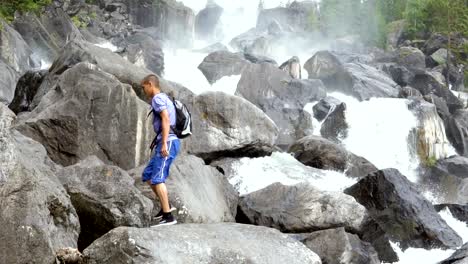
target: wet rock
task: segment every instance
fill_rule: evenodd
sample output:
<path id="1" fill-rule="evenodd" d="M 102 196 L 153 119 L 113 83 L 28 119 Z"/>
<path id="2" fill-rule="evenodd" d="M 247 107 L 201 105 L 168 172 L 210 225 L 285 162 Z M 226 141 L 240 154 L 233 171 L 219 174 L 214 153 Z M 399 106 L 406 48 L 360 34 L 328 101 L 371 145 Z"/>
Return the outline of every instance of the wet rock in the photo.
<path id="1" fill-rule="evenodd" d="M 153 205 L 151 201 L 142 195 L 140 191 L 133 186 L 134 181 L 127 173 L 118 167 L 106 165 L 95 156 L 92 156 L 87 158 L 75 165 L 67 167 L 58 172 L 58 177 L 70 196 L 73 205 L 77 211 L 82 227 L 78 243 L 78 249 L 82 251 L 96 239 L 103 235 L 112 229 L 119 226 L 125 226 L 146 227 L 150 224 Z"/>
<path id="2" fill-rule="evenodd" d="M 6 106 L 0 104 L 0 223 L 2 227 L 0 233 L 0 239 L 9 243 L 0 243 L 1 261 L 15 263 L 28 262 L 53 263 L 55 259 L 55 254 L 59 249 L 69 247 L 76 248 L 80 226 L 77 214 L 66 192 L 55 175 L 58 168 L 47 156 L 46 151 L 42 145 L 10 128 L 15 116 Z"/>
<path id="3" fill-rule="evenodd" d="M 34 98 L 39 88 L 47 73 L 47 71 L 29 71 L 24 74 L 19 80 L 16 86 L 14 97 L 12 101 L 9 105 L 9 108 L 16 114 L 26 111 L 31 111 L 32 109 L 31 105 Z"/>
<path id="4" fill-rule="evenodd" d="M 343 263 L 370 264 L 379 264 L 380 262 L 377 253 L 371 244 L 360 240 L 358 236 L 353 234 L 347 233 L 344 228 L 329 229 L 306 234 L 292 235 L 296 237 L 310 249 L 319 255 L 323 263 Z"/>
<path id="5" fill-rule="evenodd" d="M 23 116 L 17 127 L 22 133 L 30 136 L 43 144 L 52 160 L 64 166 L 72 165 L 91 155 L 95 155 L 108 164 L 117 165 L 125 169 L 133 168 L 143 163 L 149 156 L 148 148 L 153 136 L 153 130 L 150 120 L 145 117 L 150 106 L 138 98 L 130 86 L 121 83 L 113 76 L 88 63 L 79 63 L 62 74 L 55 85 L 42 98 L 38 106 L 31 112 Z"/>
<path id="6" fill-rule="evenodd" d="M 403 249 L 410 247 L 426 248 L 429 249 L 436 247 L 441 248 L 455 248 L 462 245 L 462 240 L 457 234 L 437 213 L 429 201 L 428 201 L 417 191 L 416 187 L 395 169 L 386 169 L 372 173 L 354 185 L 345 190 L 346 193 L 355 197 L 357 201 L 366 207 L 369 211 L 370 215 L 391 238 L 393 240 L 398 241 Z"/>
<path id="7" fill-rule="evenodd" d="M 184 263 L 224 263 L 228 264 L 243 263 L 302 263 L 321 264 L 320 258 L 301 243 L 273 229 L 247 225 L 222 223 L 224 224 L 194 224 L 176 225 L 165 228 L 153 228 L 143 229 L 122 227 L 115 229 L 96 241 L 84 251 L 85 258 L 89 264 L 100 263 L 113 263 L 144 262 L 173 263 L 175 254 L 178 260 Z"/>
<path id="8" fill-rule="evenodd" d="M 278 135 L 278 129 L 274 122 L 257 107 L 245 99 L 220 92 L 209 92 L 198 95 L 194 100 L 194 104 L 192 113 L 193 119 L 193 131 L 196 131 L 193 137 L 187 139 L 189 153 L 193 154 L 202 158 L 208 163 L 216 159 L 224 157 L 256 157 L 270 154 L 273 150 L 273 146 Z"/>
<path id="9" fill-rule="evenodd" d="M 0 17 L 0 57 L 3 58 L 4 62 L 21 75 L 32 67 L 32 61 L 30 61 L 30 57 L 32 53 L 32 51 L 21 35 L 2 19 Z"/>
<path id="10" fill-rule="evenodd" d="M 288 151 L 292 152 L 295 158 L 305 165 L 320 169 L 343 171 L 349 176 L 358 178 L 362 178 L 366 176 L 370 173 L 377 170 L 377 168 L 367 160 L 348 151 L 341 146 L 326 139 L 315 136 L 309 136 L 301 139 L 294 143 Z"/>
<path id="11" fill-rule="evenodd" d="M 324 86 L 320 80 L 301 80 L 293 79 L 285 72 L 270 64 L 254 64 L 245 69 L 237 86 L 236 95 L 240 95 L 256 105 L 266 113 L 276 124 L 280 130 L 279 137 L 276 143 L 279 147 L 287 148 L 296 140 L 305 136 L 312 134 L 312 127 L 310 114 L 304 110 L 304 106 L 309 102 L 318 100 L 326 96 Z"/>
<path id="12" fill-rule="evenodd" d="M 275 183 L 263 189 L 248 194 L 240 198 L 239 208 L 251 224 L 273 227 L 283 232 L 291 232 L 295 233 L 316 231 L 330 228 L 343 227 L 347 230 L 353 232 L 359 232 L 363 228 L 362 224 L 367 218 L 366 210 L 352 198 L 339 192 L 325 192 L 317 189 L 308 183 L 301 183 L 291 186 L 287 186 L 280 183 Z"/>
<path id="13" fill-rule="evenodd" d="M 0 104 L 3 104 L 8 105 L 12 100 L 14 96 L 16 84 L 20 76 L 19 75 L 16 71 L 7 64 L 0 58 Z"/>

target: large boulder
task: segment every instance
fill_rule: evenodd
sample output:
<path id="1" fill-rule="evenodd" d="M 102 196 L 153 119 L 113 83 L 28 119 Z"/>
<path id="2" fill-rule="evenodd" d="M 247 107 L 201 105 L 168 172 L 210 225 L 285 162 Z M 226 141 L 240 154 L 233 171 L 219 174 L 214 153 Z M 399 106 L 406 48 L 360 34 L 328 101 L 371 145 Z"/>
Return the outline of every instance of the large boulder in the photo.
<path id="1" fill-rule="evenodd" d="M 407 68 L 412 69 L 424 69 L 426 66 L 425 57 L 424 53 L 420 50 L 416 48 L 412 47 L 402 47 L 397 50 L 397 63 Z"/>
<path id="2" fill-rule="evenodd" d="M 31 66 L 30 56 L 32 52 L 30 48 L 19 33 L 16 31 L 7 23 L 0 18 L 0 58 L 3 58 L 7 64 L 17 72 L 21 74 L 30 69 L 32 65 Z"/>
<path id="3" fill-rule="evenodd" d="M 339 227 L 343 227 L 350 232 L 357 232 L 362 231 L 363 224 L 367 219 L 367 213 L 364 207 L 359 204 L 351 197 L 339 192 L 330 192 L 320 191 L 308 183 L 301 183 L 291 186 L 287 186 L 280 183 L 274 183 L 263 189 L 245 195 L 240 198 L 239 207 L 244 217 L 245 222 L 257 225 L 272 227 L 284 232 L 300 233 Z"/>
<path id="4" fill-rule="evenodd" d="M 459 125 L 460 129 L 465 140 L 465 146 L 468 146 L 468 109 L 459 109 L 461 110 L 457 110 L 453 115 L 453 117 L 458 125 Z M 468 151 L 464 152 L 466 153 L 463 153 L 464 156 L 468 156 Z"/>
<path id="5" fill-rule="evenodd" d="M 7 64 L 0 58 L 0 104 L 4 104 L 8 105 L 12 100 L 14 97 L 15 90 L 16 84 L 20 76 L 19 75 L 16 71 Z"/>
<path id="6" fill-rule="evenodd" d="M 465 243 L 464 245 L 448 258 L 438 263 L 441 264 L 464 264 L 468 263 L 468 243 Z"/>
<path id="7" fill-rule="evenodd" d="M 161 37 L 162 38 L 169 41 L 173 45 L 189 48 L 192 46 L 195 17 L 194 11 L 185 6 L 181 2 L 174 0 L 160 0 L 147 2 L 142 4 L 140 0 L 120 0 L 116 2 L 123 2 L 128 8 L 128 14 L 130 18 L 130 22 L 145 28 L 148 27 L 156 27 Z"/>
<path id="8" fill-rule="evenodd" d="M 72 203 L 78 214 L 82 228 L 78 242 L 78 248 L 81 251 L 89 245 L 96 239 L 103 235 L 112 229 L 119 226 L 125 226 L 146 227 L 150 224 L 153 205 L 149 199 L 142 195 L 140 191 L 134 186 L 134 181 L 127 173 L 118 167 L 106 165 L 95 156 L 90 156 L 76 165 L 70 166 L 63 169 L 57 175 L 62 184 L 65 188 L 70 196 Z"/>
<path id="9" fill-rule="evenodd" d="M 178 209 L 175 213 L 178 223 L 205 223 L 234 222 L 237 210 L 238 198 L 238 194 L 225 178 L 225 177 L 214 168 L 206 165 L 201 159 L 191 155 L 180 155 L 174 162 L 171 168 L 170 174 L 166 182 L 170 201 L 172 205 Z M 141 180 L 142 173 L 145 167 L 143 166 L 129 171 L 130 175 L 134 178 L 136 187 L 147 197 L 153 201 L 154 205 L 154 212 L 158 212 L 160 208 L 160 203 L 148 185 Z"/>
<path id="10" fill-rule="evenodd" d="M 420 71 L 415 76 L 410 86 L 416 88 L 422 95 L 426 95 L 433 94 L 444 99 L 448 106 L 451 113 L 453 113 L 457 110 L 463 108 L 463 103 L 442 83 L 432 74 L 428 72 Z"/>
<path id="11" fill-rule="evenodd" d="M 424 44 L 423 50 L 426 54 L 430 55 L 442 48 L 446 48 L 448 40 L 447 36 L 437 33 L 433 33 L 430 37 Z"/>
<path id="12" fill-rule="evenodd" d="M 379 225 L 378 223 L 372 220 L 365 224 L 366 227 L 363 233 L 360 237 L 363 241 L 369 242 L 377 252 L 380 260 L 386 263 L 394 263 L 399 261 L 399 257 L 390 243 L 390 237 L 385 232 Z"/>
<path id="13" fill-rule="evenodd" d="M 36 65 L 40 65 L 40 67 L 44 67 L 53 62 L 60 49 L 65 46 L 68 41 L 73 40 L 82 40 L 83 38 L 79 30 L 66 13 L 60 8 L 54 7 L 54 5 L 50 5 L 39 15 L 32 13 L 26 13 L 16 17 L 13 23 L 14 28 L 20 33 L 25 41 L 33 51 L 31 57 Z"/>
<path id="14" fill-rule="evenodd" d="M 415 74 L 411 71 L 406 68 L 406 67 L 392 63 L 388 63 L 390 64 L 384 64 L 382 68 L 382 70 L 388 74 L 397 84 L 403 87 L 407 86 L 408 85 L 413 81 Z"/>
<path id="15" fill-rule="evenodd" d="M 311 1 L 301 2 L 295 1 L 287 7 L 278 7 L 270 9 L 261 10 L 258 16 L 256 28 L 261 29 L 268 29 L 272 23 L 278 23 L 283 29 L 297 33 L 301 33 L 314 30 L 314 28 L 311 24 L 311 16 L 318 16 L 318 4 Z"/>
<path id="16" fill-rule="evenodd" d="M 320 100 L 313 108 L 314 116 L 318 121 L 322 123 L 320 131 L 321 136 L 325 138 L 335 142 L 339 142 L 343 139 L 347 137 L 347 133 L 348 125 L 346 121 L 345 113 L 346 109 L 346 104 L 335 98 L 327 96 L 326 98 Z"/>
<path id="17" fill-rule="evenodd" d="M 319 255 L 323 263 L 342 263 L 365 264 L 379 264 L 380 261 L 377 253 L 371 244 L 360 240 L 358 236 L 353 234 L 347 233 L 343 227 L 330 229 L 315 232 L 308 234 L 303 234 L 293 235 L 294 238 L 298 239 L 314 252 Z"/>
<path id="18" fill-rule="evenodd" d="M 345 190 L 346 193 L 355 197 L 357 201 L 366 207 L 369 211 L 370 215 L 379 225 L 394 241 L 398 241 L 403 249 L 410 247 L 425 248 L 455 248 L 461 246 L 462 240 L 457 234 L 439 215 L 435 210 L 431 203 L 422 196 L 411 182 L 396 169 L 387 169 L 374 172 L 354 185 Z"/>
<path id="19" fill-rule="evenodd" d="M 224 9 L 216 3 L 208 1 L 207 5 L 204 9 L 200 10 L 195 19 L 195 33 L 197 38 L 201 39 L 210 40 L 214 39 L 221 40 L 223 32 L 221 30 L 221 24 L 220 18 L 223 13 Z"/>
<path id="20" fill-rule="evenodd" d="M 232 53 L 228 51 L 216 51 L 210 54 L 199 64 L 198 68 L 204 75 L 210 84 L 214 83 L 220 79 L 225 76 L 236 75 L 240 75 L 243 71 L 250 63 L 244 56 L 242 53 Z"/>
<path id="21" fill-rule="evenodd" d="M 125 51 L 122 55 L 135 65 L 149 70 L 161 76 L 164 72 L 164 54 L 161 41 L 156 40 L 152 38 L 146 34 L 142 33 L 137 33 L 125 39 L 125 45 L 122 45 Z"/>
<path id="22" fill-rule="evenodd" d="M 342 63 L 335 54 L 327 51 L 319 51 L 305 63 L 304 68 L 308 71 L 310 79 L 321 79 L 329 91 L 336 91 L 353 96 L 359 100 L 366 100 L 372 97 L 397 97 L 399 92 L 398 85 L 384 72 L 371 66 L 357 62 Z"/>
<path id="23" fill-rule="evenodd" d="M 188 139 L 188 152 L 202 158 L 208 163 L 216 159 L 224 157 L 260 156 L 268 154 L 272 152 L 274 144 L 278 136 L 278 129 L 274 122 L 260 109 L 248 101 L 240 97 L 226 94 L 222 92 L 208 92 L 198 95 L 194 100 L 194 105 L 192 111 L 194 136 Z"/>
<path id="24" fill-rule="evenodd" d="M 466 158 L 464 157 L 455 156 L 449 158 L 440 160 L 430 166 L 428 166 L 422 171 L 420 183 L 423 187 L 433 193 L 438 197 L 438 201 L 442 203 L 449 203 L 464 204 L 468 203 L 468 175 L 464 172 L 466 169 Z"/>
<path id="25" fill-rule="evenodd" d="M 15 91 L 13 99 L 9 105 L 9 108 L 16 114 L 26 111 L 32 111 L 31 105 L 34 98 L 41 84 L 48 72 L 45 70 L 42 71 L 29 71 L 24 74 L 18 81 Z"/>
<path id="26" fill-rule="evenodd" d="M 150 120 L 145 118 L 150 106 L 138 98 L 130 86 L 121 83 L 113 76 L 104 72 L 91 63 L 79 63 L 62 74 L 53 88 L 45 94 L 37 107 L 30 113 L 24 116 L 17 126 L 19 130 L 40 142 L 44 145 L 50 157 L 56 162 L 65 166 L 71 165 L 91 155 L 95 155 L 108 164 L 117 165 L 125 169 L 133 168 L 143 163 L 149 156 L 148 147 L 152 139 L 153 130 Z"/>
<path id="27" fill-rule="evenodd" d="M 276 144 L 286 148 L 296 140 L 305 136 L 312 134 L 312 127 L 310 114 L 304 110 L 304 106 L 310 102 L 319 100 L 325 97 L 326 93 L 323 85 L 320 80 L 300 80 L 291 78 L 289 74 L 270 64 L 254 64 L 245 69 L 239 82 L 237 87 L 236 94 L 245 98 L 263 110 L 276 124 L 280 130 L 280 134 Z"/>
<path id="28" fill-rule="evenodd" d="M 243 263 L 261 264 L 300 263 L 321 264 L 320 258 L 301 243 L 273 229 L 247 225 L 222 223 L 224 224 L 193 224 L 177 225 L 165 227 L 144 229 L 121 227 L 113 230 L 96 241 L 83 252 L 89 264 L 103 264 L 110 263 L 114 264 L 125 263 L 222 263 L 226 264 Z"/>
<path id="29" fill-rule="evenodd" d="M 269 32 L 259 30 L 255 28 L 249 30 L 232 39 L 229 43 L 230 46 L 237 51 L 247 53 L 258 55 L 267 56 L 271 55 L 272 51 L 272 47 L 275 43 L 277 36 L 273 34 L 269 34 Z"/>
<path id="30" fill-rule="evenodd" d="M 0 103 L 0 223 L 1 227 L 0 236 L 0 260 L 5 263 L 55 263 L 55 254 L 59 249 L 69 247 L 76 248 L 80 226 L 77 214 L 65 190 L 55 176 L 57 167 L 47 156 L 45 149 L 38 143 L 22 135 L 14 130 L 10 130 L 10 126 L 15 117 L 13 113 L 5 106 Z"/>
<path id="31" fill-rule="evenodd" d="M 368 174 L 377 170 L 376 167 L 364 158 L 356 155 L 348 151 L 343 147 L 333 142 L 323 138 L 315 136 L 309 136 L 301 139 L 296 142 L 290 147 L 289 152 L 293 153 L 295 158 L 305 165 L 320 169 L 343 171 L 349 176 L 360 178 L 367 176 Z"/>

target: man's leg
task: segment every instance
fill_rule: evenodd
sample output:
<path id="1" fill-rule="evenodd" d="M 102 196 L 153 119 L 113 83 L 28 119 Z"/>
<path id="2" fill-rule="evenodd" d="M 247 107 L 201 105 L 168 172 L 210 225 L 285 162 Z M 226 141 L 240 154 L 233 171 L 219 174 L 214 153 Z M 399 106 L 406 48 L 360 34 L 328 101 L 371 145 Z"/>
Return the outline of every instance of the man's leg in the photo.
<path id="1" fill-rule="evenodd" d="M 161 184 L 151 185 L 151 187 L 158 197 L 160 201 L 161 205 L 161 207 L 164 213 L 169 213 L 170 211 L 170 209 L 168 195 L 167 189 L 165 183 L 159 183 Z"/>

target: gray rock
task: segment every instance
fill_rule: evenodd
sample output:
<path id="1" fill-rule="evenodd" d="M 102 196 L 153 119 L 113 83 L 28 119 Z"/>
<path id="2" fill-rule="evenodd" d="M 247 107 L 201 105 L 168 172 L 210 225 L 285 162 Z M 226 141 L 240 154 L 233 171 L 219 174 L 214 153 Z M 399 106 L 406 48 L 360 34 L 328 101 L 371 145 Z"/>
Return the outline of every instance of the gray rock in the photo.
<path id="1" fill-rule="evenodd" d="M 249 53 L 257 55 L 268 56 L 272 50 L 272 46 L 276 40 L 277 36 L 271 35 L 267 32 L 259 30 L 254 27 L 246 32 L 239 35 L 232 39 L 229 43 L 231 47 L 240 52 Z"/>
<path id="2" fill-rule="evenodd" d="M 0 262 L 7 263 L 53 263 L 55 259 L 55 252 L 60 249 L 66 247 L 76 248 L 80 226 L 77 215 L 66 192 L 54 174 L 57 167 L 47 156 L 45 149 L 38 143 L 22 135 L 16 131 L 9 129 L 15 117 L 13 113 L 5 106 L 0 104 L 0 224 L 2 228 L 0 232 L 0 239 L 6 243 L 0 243 Z"/>
<path id="3" fill-rule="evenodd" d="M 304 164 L 318 169 L 344 171 L 346 175 L 357 178 L 362 178 L 368 175 L 368 174 L 377 170 L 377 168 L 367 160 L 348 151 L 343 147 L 333 142 L 323 138 L 315 136 L 308 136 L 299 140 L 290 147 L 289 152 L 293 153 L 294 157 Z"/>
<path id="4" fill-rule="evenodd" d="M 82 40 L 83 38 L 78 28 L 73 23 L 68 15 L 61 8 L 48 7 L 39 17 L 32 13 L 25 13 L 16 18 L 13 23 L 14 27 L 22 36 L 33 52 L 31 56 L 37 66 L 45 63 L 51 63 L 55 58 L 61 48 L 65 46 L 68 41 L 73 40 Z"/>
<path id="5" fill-rule="evenodd" d="M 397 50 L 397 63 L 410 69 L 424 69 L 426 66 L 425 57 L 424 53 L 420 50 L 416 48 L 412 47 L 402 47 Z"/>
<path id="6" fill-rule="evenodd" d="M 161 76 L 164 72 L 164 53 L 162 49 L 162 43 L 153 39 L 149 36 L 141 33 L 137 33 L 125 39 L 126 45 L 125 49 L 126 53 L 122 55 L 127 58 L 131 62 L 140 67 L 145 68 Z"/>
<path id="7" fill-rule="evenodd" d="M 390 238 L 374 220 L 370 220 L 369 222 L 365 224 L 365 228 L 361 236 L 360 236 L 362 240 L 370 243 L 377 252 L 380 260 L 386 263 L 394 263 L 399 261 L 399 258 L 397 254 L 390 243 Z"/>
<path id="8" fill-rule="evenodd" d="M 32 52 L 30 48 L 19 33 L 13 29 L 10 25 L 0 18 L 0 57 L 3 58 L 6 63 L 17 72 L 20 74 L 22 74 L 31 68 L 30 56 Z"/>
<path id="9" fill-rule="evenodd" d="M 215 39 L 221 40 L 223 32 L 220 32 L 221 28 L 220 21 L 221 16 L 225 10 L 223 8 L 215 3 L 208 3 L 204 9 L 200 10 L 195 19 L 195 33 L 197 38 L 208 40 Z"/>
<path id="10" fill-rule="evenodd" d="M 395 169 L 384 169 L 371 174 L 346 190 L 344 192 L 355 197 L 357 201 L 365 206 L 369 211 L 370 215 L 391 238 L 393 240 L 398 241 L 403 249 L 410 247 L 426 248 L 429 249 L 436 247 L 441 248 L 455 248 L 462 245 L 462 240 L 452 228 L 439 216 L 430 202 L 428 201 L 417 191 L 416 187 Z"/>
<path id="11" fill-rule="evenodd" d="M 311 115 L 303 109 L 307 103 L 325 98 L 326 94 L 323 84 L 320 80 L 303 80 L 293 79 L 285 72 L 269 64 L 254 64 L 245 69 L 239 82 L 237 87 L 236 94 L 245 98 L 263 110 L 276 124 L 280 130 L 279 137 L 276 143 L 278 146 L 286 148 L 296 140 L 305 136 L 312 134 Z"/>
<path id="12" fill-rule="evenodd" d="M 447 49 L 441 48 L 429 56 L 439 65 L 444 65 L 446 63 L 447 57 Z"/>
<path id="13" fill-rule="evenodd" d="M 189 8 L 185 6 L 181 2 L 173 0 L 158 0 L 153 3 L 146 4 L 142 4 L 140 0 L 119 0 L 127 5 L 129 18 L 131 23 L 145 28 L 148 27 L 157 27 L 161 38 L 169 41 L 174 46 L 183 47 L 188 48 L 192 46 L 193 40 L 193 34 L 195 18 L 194 12 Z"/>
<path id="14" fill-rule="evenodd" d="M 441 264 L 464 264 L 468 263 L 468 243 L 465 243 L 464 245 L 448 258 L 438 263 Z"/>
<path id="15" fill-rule="evenodd" d="M 402 98 L 417 98 L 422 99 L 423 97 L 421 93 L 416 89 L 409 86 L 405 86 L 400 89 L 399 96 L 397 97 Z"/>
<path id="16" fill-rule="evenodd" d="M 335 142 L 339 142 L 343 139 L 347 137 L 347 133 L 348 125 L 345 118 L 346 104 L 332 97 L 327 97 L 320 100 L 313 108 L 315 118 L 322 123 L 320 133 L 321 131 L 321 136 L 325 138 Z"/>
<path id="17" fill-rule="evenodd" d="M 438 160 L 435 165 L 429 166 L 422 171 L 420 185 L 434 194 L 438 197 L 438 201 L 442 203 L 450 203 L 463 204 L 468 203 L 468 179 L 467 174 L 462 172 L 466 169 L 466 158 L 464 157 L 455 156 L 447 159 Z"/>
<path id="18" fill-rule="evenodd" d="M 448 41 L 447 37 L 443 35 L 438 33 L 435 33 L 430 36 L 430 37 L 424 44 L 423 50 L 425 53 L 426 54 L 430 55 L 442 48 L 443 48 L 447 47 L 447 43 Z"/>
<path id="19" fill-rule="evenodd" d="M 113 230 L 96 241 L 83 252 L 88 264 L 100 263 L 104 264 L 109 263 L 115 264 L 132 262 L 137 263 L 174 263 L 178 264 L 187 263 L 223 263 L 227 264 L 242 263 L 262 264 L 291 263 L 302 263 L 321 264 L 320 258 L 302 244 L 275 230 L 263 227 L 224 223 L 222 224 L 189 224 L 155 228 L 142 229 L 122 227 Z"/>
<path id="20" fill-rule="evenodd" d="M 95 155 L 108 164 L 114 164 L 126 169 L 133 168 L 143 163 L 149 156 L 148 148 L 153 136 L 153 130 L 150 120 L 146 118 L 149 106 L 138 98 L 130 86 L 122 84 L 113 76 L 102 71 L 93 64 L 85 63 L 80 63 L 62 74 L 55 85 L 41 100 L 40 104 L 30 113 L 24 116 L 17 126 L 19 130 L 40 142 L 46 147 L 49 156 L 58 163 L 65 166 L 71 165 L 91 155 Z"/>
<path id="21" fill-rule="evenodd" d="M 153 205 L 149 199 L 142 195 L 140 191 L 134 187 L 134 180 L 124 171 L 118 167 L 106 165 L 95 156 L 91 156 L 79 162 L 75 165 L 67 167 L 58 172 L 57 176 L 67 191 L 70 196 L 72 203 L 78 214 L 82 228 L 78 242 L 78 249 L 83 250 L 95 240 L 117 226 L 125 226 L 146 227 L 150 224 Z"/>
<path id="22" fill-rule="evenodd" d="M 26 111 L 31 111 L 32 109 L 31 105 L 33 100 L 36 95 L 39 88 L 47 73 L 47 71 L 29 71 L 24 74 L 18 81 L 15 91 L 13 99 L 9 105 L 9 108 L 16 114 Z"/>
<path id="23" fill-rule="evenodd" d="M 310 1 L 306 2 L 297 2 L 295 1 L 287 7 L 278 7 L 270 9 L 265 9 L 260 12 L 258 16 L 257 23 L 257 28 L 263 30 L 268 29 L 270 25 L 274 23 L 278 23 L 281 27 L 297 33 L 310 32 L 314 30 L 314 28 L 310 26 L 310 20 L 311 14 L 318 15 L 318 4 Z"/>
<path id="24" fill-rule="evenodd" d="M 216 51 L 209 54 L 198 67 L 198 68 L 204 75 L 210 84 L 214 83 L 220 79 L 225 76 L 236 75 L 240 75 L 247 66 L 252 63 L 245 59 L 242 53 L 232 53 L 228 51 Z"/>
<path id="25" fill-rule="evenodd" d="M 319 255 L 323 263 L 342 263 L 365 264 L 379 264 L 380 262 L 377 253 L 371 244 L 360 240 L 358 236 L 353 234 L 347 233 L 344 228 L 340 228 L 323 230 L 314 232 L 309 234 L 303 234 L 297 235 L 302 243 L 303 243 L 311 250 Z"/>
<path id="26" fill-rule="evenodd" d="M 291 78 L 296 79 L 302 79 L 301 68 L 302 68 L 301 65 L 299 58 L 297 56 L 293 56 L 293 57 L 285 62 L 279 66 L 279 70 L 280 69 L 286 72 L 290 75 Z"/>
<path id="27" fill-rule="evenodd" d="M 309 78 L 313 79 L 317 78 L 323 81 L 328 91 L 336 91 L 353 96 L 360 100 L 366 100 L 372 97 L 397 97 L 399 89 L 397 84 L 382 71 L 371 66 L 356 62 L 344 63 L 340 62 L 337 56 L 330 52 L 326 51 L 320 51 L 307 61 L 304 67 L 309 72 Z"/>
<path id="28" fill-rule="evenodd" d="M 454 217 L 460 221 L 466 222 L 468 225 L 468 204 L 463 205 L 457 204 L 437 204 L 439 205 L 434 205 L 435 209 L 439 212 L 442 210 L 446 208 L 449 209 L 449 210 L 453 216 Z"/>
<path id="29" fill-rule="evenodd" d="M 5 104 L 7 105 L 13 100 L 16 86 L 18 80 L 20 76 L 19 75 L 16 71 L 7 64 L 0 58 L 0 104 Z"/>
<path id="30" fill-rule="evenodd" d="M 319 51 L 312 56 L 304 65 L 304 67 L 308 72 L 309 78 L 314 79 L 320 79 L 325 82 L 337 75 L 341 74 L 345 71 L 343 65 L 340 61 L 336 55 L 329 51 Z"/>
<path id="31" fill-rule="evenodd" d="M 278 136 L 278 129 L 273 121 L 254 105 L 241 97 L 229 95 L 221 92 L 207 92 L 195 97 L 192 114 L 193 118 L 193 126 L 194 136 L 186 140 L 187 141 L 189 153 L 193 154 L 202 158 L 209 163 L 215 159 L 232 156 L 236 157 L 249 156 L 256 157 L 266 155 L 272 152 L 274 143 Z"/>
<path id="32" fill-rule="evenodd" d="M 442 83 L 432 74 L 428 72 L 417 72 L 410 86 L 416 88 L 423 95 L 433 94 L 444 99 L 448 106 L 451 113 L 453 113 L 457 110 L 463 108 L 463 103 Z"/>
<path id="33" fill-rule="evenodd" d="M 386 65 L 383 67 L 383 71 L 387 73 L 397 84 L 403 87 L 406 86 L 412 82 L 415 76 L 415 74 L 414 73 L 403 66 L 395 64 L 388 64 L 390 65 Z"/>
<path id="34" fill-rule="evenodd" d="M 247 221 L 252 224 L 266 226 L 275 228 L 283 232 L 291 232 L 295 233 L 304 232 L 308 232 L 338 227 L 342 227 L 351 232 L 358 232 L 362 230 L 362 225 L 367 219 L 367 213 L 364 207 L 359 204 L 351 197 L 339 192 L 325 192 L 317 189 L 308 183 L 301 183 L 290 186 L 283 185 L 280 183 L 275 183 L 263 189 L 248 194 L 240 198 L 239 208 L 245 216 Z"/>
<path id="35" fill-rule="evenodd" d="M 238 194 L 225 178 L 225 177 L 214 168 L 206 165 L 201 159 L 190 155 L 180 155 L 174 162 L 171 168 L 171 171 L 166 183 L 171 204 L 178 209 L 174 213 L 179 223 L 205 223 L 234 222 L 238 203 Z M 154 214 L 160 211 L 160 203 L 149 186 L 141 181 L 141 177 L 145 166 L 143 166 L 129 171 L 130 175 L 134 178 L 136 186 L 144 195 L 152 200 L 154 204 Z"/>

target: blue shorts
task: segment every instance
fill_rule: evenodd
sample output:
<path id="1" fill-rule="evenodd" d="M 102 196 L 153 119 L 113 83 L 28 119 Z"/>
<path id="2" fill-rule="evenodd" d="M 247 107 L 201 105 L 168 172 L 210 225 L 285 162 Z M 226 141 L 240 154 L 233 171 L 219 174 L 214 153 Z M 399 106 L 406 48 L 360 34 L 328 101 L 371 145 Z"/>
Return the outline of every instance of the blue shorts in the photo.
<path id="1" fill-rule="evenodd" d="M 167 144 L 169 155 L 168 157 L 163 157 L 160 152 L 162 146 L 162 142 L 158 143 L 155 149 L 155 152 L 149 163 L 146 167 L 143 172 L 142 177 L 143 182 L 150 180 L 152 185 L 156 185 L 161 183 L 165 183 L 166 178 L 169 176 L 170 167 L 172 163 L 176 157 L 180 149 L 180 139 L 173 139 L 175 140 L 168 141 Z"/>

